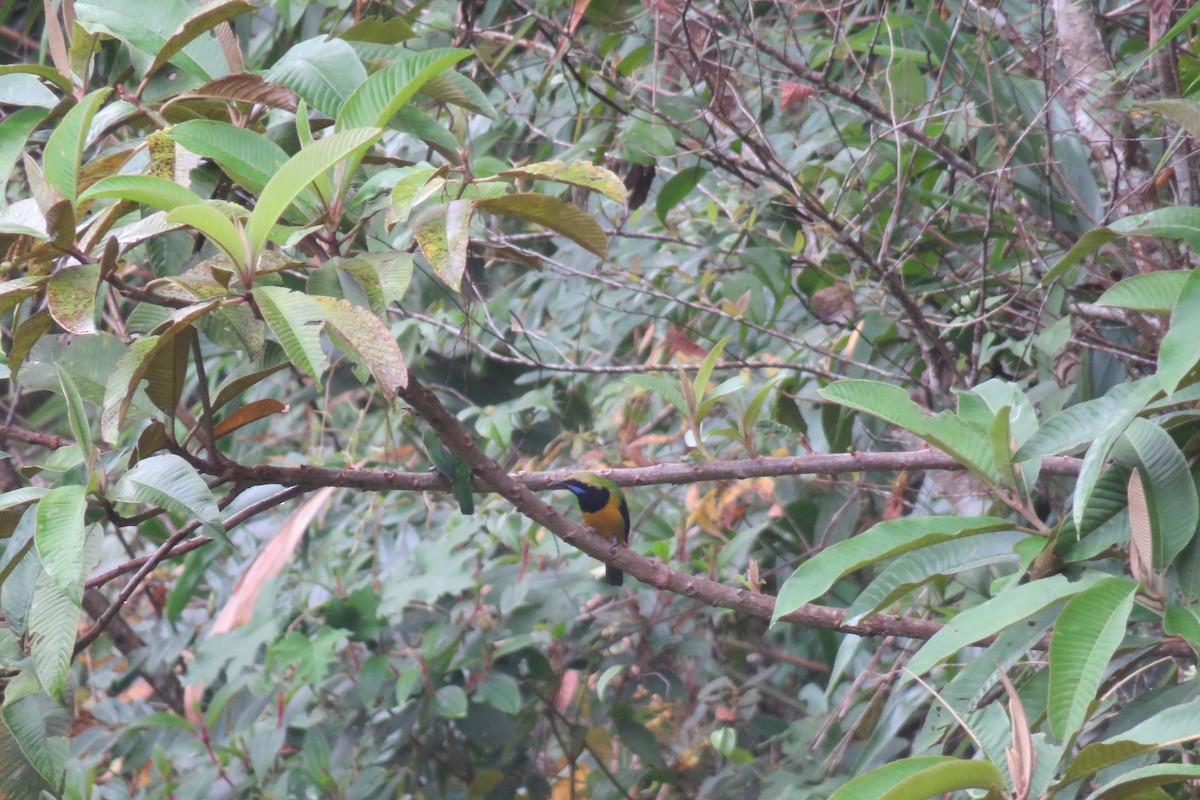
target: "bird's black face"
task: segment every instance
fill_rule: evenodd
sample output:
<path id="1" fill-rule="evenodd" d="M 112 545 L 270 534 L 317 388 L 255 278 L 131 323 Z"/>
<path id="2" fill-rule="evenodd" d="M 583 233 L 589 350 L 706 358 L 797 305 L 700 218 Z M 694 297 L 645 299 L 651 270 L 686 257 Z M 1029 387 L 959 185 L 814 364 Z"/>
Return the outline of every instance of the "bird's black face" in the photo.
<path id="1" fill-rule="evenodd" d="M 563 488 L 567 489 L 576 495 L 581 509 L 586 512 L 594 512 L 602 508 L 607 504 L 609 497 L 609 490 L 602 487 L 590 486 L 573 478 L 555 485 L 558 488 Z"/>

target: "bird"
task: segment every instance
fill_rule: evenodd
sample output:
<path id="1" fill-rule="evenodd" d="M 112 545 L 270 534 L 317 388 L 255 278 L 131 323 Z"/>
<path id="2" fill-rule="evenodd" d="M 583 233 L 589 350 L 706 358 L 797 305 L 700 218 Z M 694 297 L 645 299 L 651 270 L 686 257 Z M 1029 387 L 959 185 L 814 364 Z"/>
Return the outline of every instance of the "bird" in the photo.
<path id="1" fill-rule="evenodd" d="M 452 493 L 458 503 L 462 514 L 471 516 L 474 512 L 474 503 L 472 483 L 473 476 L 470 468 L 447 448 L 433 431 L 424 431 L 423 442 L 433 464 L 432 471 L 440 475 L 450 483 Z"/>
<path id="2" fill-rule="evenodd" d="M 585 523 L 606 540 L 627 546 L 630 530 L 630 517 L 627 503 L 621 489 L 611 480 L 586 472 L 579 472 L 571 475 L 561 482 L 553 484 L 553 488 L 566 489 L 575 494 Z M 623 586 L 624 576 L 623 571 L 611 565 L 606 565 L 606 582 L 613 586 Z"/>

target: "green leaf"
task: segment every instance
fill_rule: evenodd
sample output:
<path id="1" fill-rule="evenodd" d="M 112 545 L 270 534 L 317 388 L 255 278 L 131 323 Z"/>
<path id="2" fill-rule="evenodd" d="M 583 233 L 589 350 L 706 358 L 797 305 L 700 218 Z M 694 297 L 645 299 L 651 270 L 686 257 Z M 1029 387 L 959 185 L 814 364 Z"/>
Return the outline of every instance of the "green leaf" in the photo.
<path id="1" fill-rule="evenodd" d="M 1125 625 L 1132 607 L 1136 588 L 1135 584 L 1123 578 L 1106 578 L 1068 601 L 1054 628 L 1049 651 L 1048 719 L 1054 736 L 1061 743 L 1073 738 L 1082 725 L 1111 659 L 1125 634 Z"/>
<path id="2" fill-rule="evenodd" d="M 926 415 L 902 387 L 866 380 L 840 380 L 820 390 L 820 394 L 832 402 L 872 414 L 907 430 L 950 455 L 972 471 L 993 485 L 998 483 L 992 448 L 985 435 L 954 415 L 944 411 L 935 416 Z"/>
<path id="3" fill-rule="evenodd" d="M 83 568 L 82 557 L 85 534 L 85 514 L 87 506 L 84 487 L 79 485 L 67 485 L 51 489 L 39 502 L 37 510 L 37 526 L 35 534 L 35 545 L 44 570 L 61 592 L 79 603 L 82 597 L 81 575 Z"/>
<path id="4" fill-rule="evenodd" d="M 691 193 L 708 172 L 702 167 L 697 166 L 683 169 L 670 178 L 658 193 L 655 210 L 658 219 L 665 225 L 668 213 Z"/>
<path id="5" fill-rule="evenodd" d="M 984 789 L 994 796 L 998 796 L 1005 787 L 1004 778 L 999 769 L 990 760 L 958 759 L 948 762 L 931 765 L 906 778 L 899 779 L 894 786 L 880 796 L 880 800 L 908 800 L 912 798 L 941 796 L 957 790 Z"/>
<path id="6" fill-rule="evenodd" d="M 178 331 L 168 344 L 157 349 L 148 362 L 145 374 L 147 395 L 154 404 L 169 417 L 174 415 L 183 396 L 191 352 L 191 348 L 197 334 L 195 327 L 187 326 Z"/>
<path id="7" fill-rule="evenodd" d="M 6 685 L 3 709 L 0 715 L 7 730 L 17 743 L 25 757 L 43 779 L 57 792 L 62 785 L 70 750 L 71 717 L 63 707 L 40 689 L 33 675 L 22 671 Z M 17 777 L 10 774 L 5 779 Z"/>
<path id="8" fill-rule="evenodd" d="M 204 200 L 190 190 L 170 180 L 149 175 L 117 175 L 105 178 L 95 183 L 82 193 L 79 198 L 80 203 L 93 199 L 112 198 L 131 201 L 165 211 L 170 211 L 181 206 L 200 205 Z"/>
<path id="9" fill-rule="evenodd" d="M 224 539 L 225 531 L 216 501 L 204 480 L 184 459 L 173 454 L 160 454 L 142 460 L 121 477 L 109 494 L 109 499 L 115 501 L 147 504 L 161 508 L 186 520 L 198 520 L 209 531 Z"/>
<path id="10" fill-rule="evenodd" d="M 401 108 L 389 123 L 389 127 L 416 137 L 427 144 L 452 164 L 459 164 L 461 160 L 458 141 L 444 126 L 426 112 L 414 106 L 409 105 Z"/>
<path id="11" fill-rule="evenodd" d="M 234 373 L 218 391 L 212 402 L 213 410 L 219 409 L 250 387 L 290 365 L 290 363 L 281 347 L 272 342 L 269 346 L 264 348 L 264 353 L 256 363 L 247 366 L 244 374 Z"/>
<path id="12" fill-rule="evenodd" d="M 279 145 L 263 134 L 223 122 L 208 120 L 191 120 L 170 128 L 168 134 L 174 141 L 191 152 L 213 160 L 237 183 L 252 193 L 258 194 L 288 159 L 288 155 Z"/>
<path id="13" fill-rule="evenodd" d="M 1005 406 L 998 410 L 987 432 L 988 439 L 993 451 L 993 465 L 996 472 L 1005 485 L 1014 488 L 1018 487 L 1019 482 L 1018 477 L 1012 465 L 1012 433 L 1010 421 L 1011 407 Z"/>
<path id="14" fill-rule="evenodd" d="M 1088 796 L 1090 800 L 1139 800 L 1148 789 L 1186 782 L 1193 782 L 1200 777 L 1200 765 L 1188 764 L 1156 764 L 1135 769 L 1110 781 Z"/>
<path id="15" fill-rule="evenodd" d="M 285 163 L 265 186 L 251 215 L 246 230 L 253 261 L 261 252 L 271 230 L 286 209 L 304 189 L 326 170 L 357 151 L 366 148 L 381 136 L 382 131 L 377 128 L 357 128 L 342 131 L 322 139 L 303 149 Z"/>
<path id="16" fill-rule="evenodd" d="M 713 371 L 730 337 L 726 336 L 719 341 L 710 351 L 701 363 L 693 382 L 693 390 L 695 398 L 705 398 L 707 387 Z M 697 414 L 697 418 L 703 418 L 703 412 Z"/>
<path id="17" fill-rule="evenodd" d="M 408 21 L 401 17 L 392 17 L 384 20 L 377 16 L 365 18 L 338 34 L 339 38 L 349 41 L 367 42 L 390 45 L 399 43 L 415 37 L 416 35 Z"/>
<path id="18" fill-rule="evenodd" d="M 448 71 L 435 76 L 424 83 L 419 93 L 443 103 L 457 106 L 492 119 L 498 119 L 499 114 L 483 92 L 475 83 L 465 76 L 456 72 Z"/>
<path id="19" fill-rule="evenodd" d="M 1168 314 L 1176 307 L 1182 290 L 1192 273 L 1180 270 L 1170 270 L 1132 276 L 1124 279 L 1110 287 L 1096 301 L 1097 305 L 1125 308 L 1153 313 Z"/>
<path id="20" fill-rule="evenodd" d="M 47 283 L 47 304 L 50 314 L 58 324 L 68 332 L 76 334 L 88 334 L 95 333 L 96 298 L 100 280 L 100 264 L 85 264 L 60 269 L 53 274 Z"/>
<path id="21" fill-rule="evenodd" d="M 68 421 L 75 439 L 85 456 L 91 453 L 93 442 L 92 432 L 82 397 L 72 376 L 62 365 L 56 365 L 63 396 L 66 402 Z"/>
<path id="22" fill-rule="evenodd" d="M 466 717 L 468 704 L 467 697 L 461 686 L 449 685 L 438 689 L 433 700 L 435 712 L 440 716 L 454 719 Z"/>
<path id="23" fill-rule="evenodd" d="M 183 24 L 192 5 L 179 2 L 146 3 L 141 0 L 96 0 L 75 3 L 81 25 L 88 31 L 107 33 L 127 44 L 129 48 L 128 57 L 138 70 L 144 71 L 154 61 L 153 56 L 166 46 L 170 32 L 176 30 Z M 228 66 L 214 40 L 199 40 L 187 45 L 172 56 L 172 63 L 198 82 L 209 81 Z"/>
<path id="24" fill-rule="evenodd" d="M 874 800 L 881 797 L 900 782 L 909 778 L 923 774 L 928 769 L 943 765 L 956 763 L 960 760 L 949 756 L 919 756 L 911 758 L 897 760 L 851 779 L 829 796 L 829 800 Z"/>
<path id="25" fill-rule="evenodd" d="M 82 608 L 83 580 L 82 572 L 75 573 L 73 586 L 70 591 L 64 589 L 45 572 L 38 576 L 33 593 L 28 624 L 32 636 L 31 651 L 35 673 L 43 689 L 52 697 L 61 702 L 65 700 L 67 681 Z"/>
<path id="26" fill-rule="evenodd" d="M 1146 107 L 1164 116 L 1173 121 L 1194 137 L 1200 138 L 1200 106 L 1194 100 L 1179 98 L 1153 101 L 1145 103 Z"/>
<path id="27" fill-rule="evenodd" d="M 1076 482 L 1073 500 L 1073 521 L 1078 529 L 1083 530 L 1086 509 L 1103 467 L 1115 442 L 1159 391 L 1157 376 L 1135 383 L 1135 389 L 1112 410 L 1105 425 L 1086 453 Z"/>
<path id="28" fill-rule="evenodd" d="M 1099 742 L 1090 744 L 1083 748 L 1071 762 L 1065 773 L 1061 778 L 1060 785 L 1075 781 L 1118 763 L 1158 749 L 1159 742 L 1147 744 L 1125 741 Z"/>
<path id="29" fill-rule="evenodd" d="M 837 543 L 804 562 L 785 582 L 779 591 L 772 623 L 825 593 L 842 576 L 887 558 L 949 540 L 1013 528 L 1008 521 L 994 517 L 931 517 L 908 517 L 881 522 L 862 534 Z"/>
<path id="30" fill-rule="evenodd" d="M 439 205 L 424 212 L 413 224 L 413 235 L 419 245 L 422 254 L 430 264 L 435 274 L 444 281 L 455 278 L 455 283 L 449 285 L 456 291 L 460 289 L 461 273 L 456 276 L 451 275 L 449 244 L 447 237 L 447 205 Z"/>
<path id="31" fill-rule="evenodd" d="M 36 107 L 27 107 L 17 109 L 0 121 L 0 182 L 6 185 L 30 135 L 47 115 L 47 109 Z M 8 204 L 3 192 L 0 192 L 0 209 Z M 4 68 L 0 68 L 1 76 Z"/>
<path id="32" fill-rule="evenodd" d="M 247 237 L 238 224 L 212 206 L 203 204 L 177 207 L 168 213 L 166 218 L 168 222 L 174 222 L 190 226 L 206 236 L 214 242 L 231 262 L 243 270 L 250 269 L 253 264 L 253 258 Z"/>
<path id="33" fill-rule="evenodd" d="M 658 376 L 642 374 L 627 376 L 625 382 L 643 389 L 656 393 L 676 407 L 682 414 L 686 415 L 690 413 L 679 387 L 668 379 Z"/>
<path id="34" fill-rule="evenodd" d="M 1079 238 L 1066 254 L 1048 271 L 1041 281 L 1042 286 L 1046 286 L 1054 282 L 1094 252 L 1106 244 L 1121 237 L 1109 228 L 1101 227 L 1089 231 Z"/>
<path id="35" fill-rule="evenodd" d="M 1143 486 L 1150 517 L 1153 546 L 1153 567 L 1165 570 L 1195 535 L 1200 519 L 1200 499 L 1185 456 L 1168 433 L 1154 423 L 1139 418 L 1133 420 L 1113 451 L 1114 459 L 1119 465 L 1139 468 L 1142 474 Z"/>
<path id="36" fill-rule="evenodd" d="M 1127 730 L 1111 735 L 1103 741 L 1107 744 L 1135 743 L 1149 746 L 1157 750 L 1167 742 L 1182 742 L 1200 739 L 1200 700 L 1193 700 L 1186 703 L 1171 706 L 1162 710 Z"/>
<path id="37" fill-rule="evenodd" d="M 87 95 L 67 113 L 55 128 L 46 144 L 43 159 L 43 170 L 46 183 L 55 189 L 63 198 L 73 201 L 77 198 L 80 166 L 89 127 L 100 105 L 110 92 L 111 88 L 100 88 Z"/>
<path id="38" fill-rule="evenodd" d="M 206 4 L 179 26 L 156 52 L 154 60 L 144 73 L 144 77 L 149 78 L 162 66 L 167 63 L 186 46 L 199 36 L 220 24 L 241 14 L 254 10 L 254 6 L 242 0 L 225 0 L 227 1 Z"/>
<path id="39" fill-rule="evenodd" d="M 74 86 L 70 78 L 60 73 L 52 67 L 36 64 L 11 64 L 0 66 L 0 77 L 8 75 L 29 75 L 45 81 L 53 85 L 63 93 L 68 95 L 74 93 Z M 50 109 L 54 106 L 54 95 L 45 90 L 48 100 L 43 111 Z M 41 98 L 26 98 L 27 101 Z"/>
<path id="40" fill-rule="evenodd" d="M 499 172 L 497 177 L 542 180 L 572 185 L 598 192 L 610 199 L 622 204 L 626 203 L 628 191 L 618 176 L 606 168 L 584 161 L 574 161 L 567 163 L 560 160 L 555 160 L 529 164 Z"/>
<path id="41" fill-rule="evenodd" d="M 615 732 L 622 745 L 648 765 L 663 768 L 667 765 L 662 752 L 662 747 L 652 732 L 647 729 L 643 724 L 627 717 L 616 717 L 613 721 Z"/>
<path id="42" fill-rule="evenodd" d="M 1145 383 L 1147 378 L 1131 383 L 1121 383 L 1114 386 L 1102 397 L 1068 407 L 1046 421 L 1019 449 L 1012 459 L 1017 462 L 1038 456 L 1064 453 L 1095 440 L 1112 419 L 1113 415 L 1134 392 L 1135 387 Z"/>
<path id="43" fill-rule="evenodd" d="M 475 201 L 475 208 L 480 211 L 534 223 L 562 235 L 601 258 L 607 257 L 608 247 L 607 239 L 602 229 L 592 215 L 574 205 L 543 194 L 533 193 L 513 193 L 502 197 Z"/>
<path id="44" fill-rule="evenodd" d="M 1015 531 L 1002 531 L 994 533 L 949 540 L 913 551 L 898 558 L 880 573 L 858 596 L 846 610 L 843 621 L 852 625 L 867 616 L 880 611 L 915 589 L 933 580 L 999 564 L 1016 562 L 1019 558 L 1014 549 L 1018 543 L 1029 538 L 1026 534 Z"/>
<path id="45" fill-rule="evenodd" d="M 49 280 L 48 276 L 22 276 L 8 281 L 0 282 L 0 314 L 22 301 L 38 293 L 43 284 Z"/>
<path id="46" fill-rule="evenodd" d="M 492 670 L 485 676 L 476 689 L 479 695 L 480 699 L 506 714 L 516 714 L 522 709 L 522 699 L 519 685 L 514 677 L 496 670 Z"/>
<path id="47" fill-rule="evenodd" d="M 320 343 L 320 332 L 325 322 L 325 313 L 321 306 L 310 296 L 281 287 L 257 286 L 253 291 L 254 298 L 265 321 L 279 341 L 288 357 L 297 368 L 315 380 L 319 388 L 321 377 L 326 367 L 326 357 Z"/>
<path id="48" fill-rule="evenodd" d="M 1166 610 L 1163 620 L 1163 629 L 1164 633 L 1181 637 L 1195 649 L 1200 648 L 1200 606 L 1192 605 L 1185 606 L 1169 605 Z"/>
<path id="49" fill-rule="evenodd" d="M 470 235 L 470 222 L 473 210 L 472 202 L 468 200 L 455 200 L 447 204 L 445 214 L 447 255 L 444 274 L 438 276 L 453 289 L 458 290 L 461 284 L 461 279 L 467 264 Z"/>
<path id="50" fill-rule="evenodd" d="M 1086 573 L 1079 580 L 1072 582 L 1060 575 L 1012 587 L 979 605 L 960 612 L 922 646 L 910 661 L 907 670 L 910 674 L 901 679 L 902 684 L 911 679 L 911 675 L 921 675 L 962 648 L 1027 619 L 1043 609 L 1081 592 L 1109 576 L 1096 573 Z"/>
<path id="51" fill-rule="evenodd" d="M 407 369 L 401 352 L 389 329 L 375 316 L 367 310 L 343 300 L 329 297 L 313 296 L 312 298 L 324 311 L 325 329 L 337 346 L 349 355 L 356 364 L 370 371 L 387 400 L 391 403 L 395 402 L 398 390 L 407 386 Z"/>
<path id="52" fill-rule="evenodd" d="M 0 510 L 5 510 L 39 500 L 47 494 L 50 489 L 29 486 L 31 487 L 22 487 L 2 493 L 0 493 Z"/>
<path id="53" fill-rule="evenodd" d="M 358 87 L 346 101 L 337 116 L 337 130 L 370 127 L 382 127 L 407 103 L 426 82 L 472 54 L 470 50 L 448 48 L 408 54 L 400 57 L 389 66 L 375 73 Z"/>
<path id="54" fill-rule="evenodd" d="M 13 334 L 13 341 L 8 356 L 9 365 L 12 375 L 16 376 L 29 352 L 48 332 L 53 323 L 48 311 L 40 311 L 22 321 L 17 327 Z"/>
<path id="55" fill-rule="evenodd" d="M 368 78 L 367 72 L 351 46 L 341 39 L 318 36 L 293 46 L 264 76 L 270 82 L 283 85 L 295 92 L 308 104 L 332 119 L 337 119 L 342 105 Z"/>
<path id="56" fill-rule="evenodd" d="M 400 176 L 393 185 L 391 195 L 391 205 L 399 221 L 406 222 L 414 208 L 440 192 L 446 184 L 446 180 L 440 177 L 441 170 L 426 166 L 417 166 L 400 169 Z"/>
<path id="57" fill-rule="evenodd" d="M 41 213 L 36 200 L 31 198 L 15 202 L 0 212 L 0 233 L 7 233 L 22 236 L 28 236 L 39 241 L 47 241 L 50 237 L 45 216 Z"/>
<path id="58" fill-rule="evenodd" d="M 1182 239 L 1194 248 L 1200 247 L 1200 209 L 1184 206 L 1173 206 L 1160 208 L 1141 214 L 1131 216 L 1116 220 L 1108 225 L 1109 229 L 1117 233 L 1132 236 L 1144 236 Z"/>
<path id="59" fill-rule="evenodd" d="M 1168 393 L 1174 392 L 1184 378 L 1200 360 L 1200 349 L 1195 345 L 1200 339 L 1200 269 L 1194 269 L 1184 283 L 1171 315 L 1170 327 L 1160 343 L 1158 362 L 1158 376 L 1162 390 Z"/>

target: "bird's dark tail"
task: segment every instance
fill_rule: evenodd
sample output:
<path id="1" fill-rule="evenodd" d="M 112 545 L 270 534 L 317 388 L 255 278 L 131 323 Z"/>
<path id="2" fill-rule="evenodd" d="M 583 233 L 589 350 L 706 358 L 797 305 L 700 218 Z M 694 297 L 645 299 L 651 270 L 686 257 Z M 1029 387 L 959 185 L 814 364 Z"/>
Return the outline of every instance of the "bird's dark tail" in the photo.
<path id="1" fill-rule="evenodd" d="M 607 583 L 613 586 L 623 586 L 624 575 L 623 571 L 610 565 L 606 565 L 606 577 Z"/>

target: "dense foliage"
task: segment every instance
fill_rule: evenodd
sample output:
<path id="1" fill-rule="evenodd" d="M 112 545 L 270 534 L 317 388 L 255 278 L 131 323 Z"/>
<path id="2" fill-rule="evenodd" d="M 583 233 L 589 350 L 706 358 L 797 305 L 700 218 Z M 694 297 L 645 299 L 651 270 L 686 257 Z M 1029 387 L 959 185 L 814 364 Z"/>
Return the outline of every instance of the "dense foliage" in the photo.
<path id="1" fill-rule="evenodd" d="M 1163 798 L 1189 796 L 1200 713 L 1194 663 L 1200 643 L 1200 508 L 1196 477 L 1200 278 L 1191 267 L 1200 232 L 1200 67 L 1188 4 L 877 2 L 367 2 L 68 0 L 0 6 L 0 386 L 0 798 L 404 797 Z M 568 493 L 538 495 L 576 469 L 606 470 L 630 498 L 632 548 L 615 548 L 581 526 Z M 604 585 L 602 560 L 628 572 L 623 589 Z"/>

